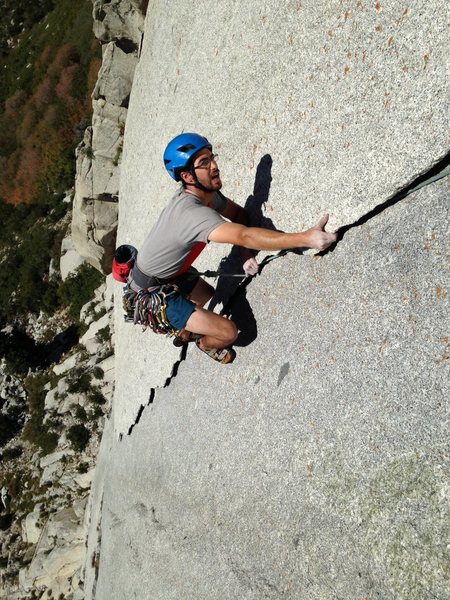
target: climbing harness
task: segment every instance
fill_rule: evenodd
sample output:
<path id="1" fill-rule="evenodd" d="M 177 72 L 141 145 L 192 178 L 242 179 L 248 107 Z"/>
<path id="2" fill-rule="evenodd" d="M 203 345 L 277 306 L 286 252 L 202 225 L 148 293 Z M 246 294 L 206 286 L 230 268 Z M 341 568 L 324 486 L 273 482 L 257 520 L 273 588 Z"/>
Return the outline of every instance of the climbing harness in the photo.
<path id="1" fill-rule="evenodd" d="M 170 297 L 178 292 L 178 287 L 172 284 L 166 284 L 159 287 L 147 289 L 143 289 L 137 292 L 132 289 L 128 282 L 123 289 L 123 300 L 124 318 L 125 322 L 142 325 L 144 331 L 149 326 L 153 332 L 171 337 L 177 334 L 178 330 L 171 325 L 167 317 L 167 301 Z"/>

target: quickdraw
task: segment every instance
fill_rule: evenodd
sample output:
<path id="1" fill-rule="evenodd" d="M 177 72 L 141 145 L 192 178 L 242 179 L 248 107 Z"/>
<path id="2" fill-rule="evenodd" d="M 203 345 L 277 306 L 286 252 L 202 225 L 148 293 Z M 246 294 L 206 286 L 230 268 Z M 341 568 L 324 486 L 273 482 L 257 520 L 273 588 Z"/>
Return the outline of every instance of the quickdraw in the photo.
<path id="1" fill-rule="evenodd" d="M 125 322 L 129 322 L 142 325 L 144 330 L 149 327 L 156 333 L 172 337 L 177 334 L 178 330 L 171 325 L 167 317 L 167 299 L 172 295 L 178 292 L 177 286 L 170 284 L 166 284 L 156 288 L 144 289 L 137 292 L 131 289 L 130 285 L 126 284 L 123 289 L 123 308 L 125 313 L 124 318 Z"/>

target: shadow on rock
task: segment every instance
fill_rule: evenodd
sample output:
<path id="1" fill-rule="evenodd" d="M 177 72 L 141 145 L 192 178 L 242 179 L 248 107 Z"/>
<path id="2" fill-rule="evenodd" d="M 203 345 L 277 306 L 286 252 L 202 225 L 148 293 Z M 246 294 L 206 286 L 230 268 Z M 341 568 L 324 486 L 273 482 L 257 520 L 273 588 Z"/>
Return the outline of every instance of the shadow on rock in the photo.
<path id="1" fill-rule="evenodd" d="M 241 249 L 237 246 L 233 246 L 229 255 L 221 260 L 219 271 L 224 274 L 218 279 L 215 293 L 209 304 L 208 309 L 213 310 L 217 305 L 222 304 L 221 314 L 232 319 L 238 328 L 239 334 L 235 346 L 248 346 L 257 336 L 257 327 L 254 315 L 246 297 L 246 287 L 250 283 L 251 277 L 244 281 L 244 273 L 242 267 Z M 267 154 L 262 157 L 257 167 L 253 192 L 247 199 L 245 203 L 245 208 L 249 216 L 249 226 L 276 230 L 272 220 L 264 215 L 264 207 L 269 197 L 272 178 L 271 171 L 273 162 L 271 156 Z M 242 273 L 242 279 L 238 277 L 231 277 L 226 274 Z M 253 255 L 257 256 L 258 252 L 256 250 Z"/>
<path id="2" fill-rule="evenodd" d="M 247 199 L 245 203 L 245 208 L 249 216 L 249 226 L 256 227 L 262 227 L 267 229 L 276 230 L 272 220 L 266 217 L 263 212 L 264 206 L 268 200 L 272 178 L 271 172 L 272 166 L 272 159 L 270 155 L 265 155 L 261 159 L 257 167 L 253 192 Z M 243 277 L 241 250 L 238 246 L 233 246 L 228 256 L 222 259 L 218 269 L 226 276 L 220 276 L 218 280 L 215 293 L 209 305 L 209 310 L 213 310 L 218 304 L 226 305 L 226 304 L 236 291 L 242 280 L 237 277 L 227 277 L 226 274 L 237 273 L 242 272 Z M 257 256 L 257 250 L 254 255 Z"/>
<path id="3" fill-rule="evenodd" d="M 233 321 L 238 329 L 239 333 L 237 338 L 233 345 L 243 347 L 248 345 L 256 339 L 257 335 L 257 324 L 252 310 L 246 296 L 246 289 L 250 278 L 240 285 L 235 293 L 226 305 L 221 311 L 221 315 L 225 316 Z"/>
<path id="4" fill-rule="evenodd" d="M 271 156 L 268 154 L 262 157 L 258 165 L 255 177 L 253 192 L 246 200 L 245 206 L 250 218 L 250 226 L 274 230 L 277 230 L 271 219 L 264 215 L 263 210 L 268 200 L 269 196 L 272 179 L 271 171 L 273 162 Z"/>

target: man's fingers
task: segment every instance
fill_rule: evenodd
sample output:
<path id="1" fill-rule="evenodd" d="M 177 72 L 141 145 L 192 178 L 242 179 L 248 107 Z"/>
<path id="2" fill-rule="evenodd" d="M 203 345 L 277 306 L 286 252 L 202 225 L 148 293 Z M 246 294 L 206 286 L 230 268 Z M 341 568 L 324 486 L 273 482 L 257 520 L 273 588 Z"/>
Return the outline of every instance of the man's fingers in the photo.
<path id="1" fill-rule="evenodd" d="M 250 258 L 244 263 L 243 267 L 244 273 L 245 271 L 246 276 L 252 276 L 257 274 L 259 270 L 259 267 L 257 262 L 255 258 Z"/>
<path id="2" fill-rule="evenodd" d="M 327 213 L 325 213 L 314 228 L 323 230 L 325 227 L 329 219 L 329 214 Z"/>

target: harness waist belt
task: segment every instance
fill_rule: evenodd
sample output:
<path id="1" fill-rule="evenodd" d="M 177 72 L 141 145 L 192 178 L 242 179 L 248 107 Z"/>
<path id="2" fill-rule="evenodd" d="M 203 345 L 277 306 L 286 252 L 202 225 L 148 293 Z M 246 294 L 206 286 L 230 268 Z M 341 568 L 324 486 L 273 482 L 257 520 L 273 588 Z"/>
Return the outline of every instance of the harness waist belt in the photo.
<path id="1" fill-rule="evenodd" d="M 160 286 L 167 282 L 167 280 L 148 275 L 142 272 L 135 263 L 132 269 L 131 274 L 132 280 L 138 287 L 146 289 Z"/>

